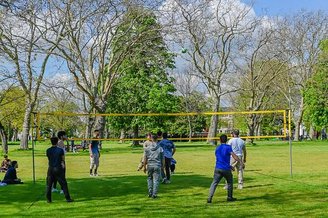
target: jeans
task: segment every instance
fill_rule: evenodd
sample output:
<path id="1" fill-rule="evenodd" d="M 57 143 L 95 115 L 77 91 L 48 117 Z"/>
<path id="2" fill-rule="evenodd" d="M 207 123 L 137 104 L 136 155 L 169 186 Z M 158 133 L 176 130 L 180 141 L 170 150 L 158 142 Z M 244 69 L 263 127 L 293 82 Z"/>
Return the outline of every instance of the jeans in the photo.
<path id="1" fill-rule="evenodd" d="M 165 157 L 165 176 L 167 180 L 170 180 L 170 173 L 171 159 L 173 158 L 169 158 Z"/>
<path id="2" fill-rule="evenodd" d="M 148 191 L 149 195 L 154 196 L 156 196 L 158 191 L 158 188 L 160 181 L 161 168 L 159 167 L 154 167 L 151 166 L 147 167 L 147 173 L 148 177 L 147 179 L 148 187 Z"/>
<path id="3" fill-rule="evenodd" d="M 227 196 L 228 198 L 232 198 L 233 192 L 233 176 L 231 172 L 231 170 L 227 170 L 216 169 L 215 168 L 214 175 L 213 181 L 210 187 L 208 199 L 211 200 L 215 192 L 217 186 L 223 177 L 224 178 L 225 178 L 227 182 L 228 186 L 227 192 Z"/>

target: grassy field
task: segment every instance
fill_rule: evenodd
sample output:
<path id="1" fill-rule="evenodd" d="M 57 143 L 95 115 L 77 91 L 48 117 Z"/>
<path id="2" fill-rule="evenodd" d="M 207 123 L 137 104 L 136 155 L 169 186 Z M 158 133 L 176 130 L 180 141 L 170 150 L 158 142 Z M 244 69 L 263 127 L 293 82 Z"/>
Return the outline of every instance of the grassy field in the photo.
<path id="1" fill-rule="evenodd" d="M 89 159 L 88 152 L 67 153 L 67 177 L 70 193 L 75 202 L 71 203 L 65 203 L 64 196 L 57 193 L 53 194 L 53 204 L 47 204 L 45 198 L 45 181 L 47 166 L 45 151 L 48 145 L 37 143 L 35 151 L 36 175 L 36 185 L 32 179 L 32 151 L 19 151 L 17 145 L 11 145 L 9 155 L 10 159 L 19 161 L 18 176 L 26 183 L 21 185 L 0 187 L 0 217 L 92 217 L 247 217 L 293 217 L 297 216 L 312 217 L 328 217 L 327 207 L 328 199 L 327 181 L 328 151 L 328 142 L 305 142 L 293 143 L 293 177 L 290 173 L 289 142 L 275 141 L 259 141 L 255 146 L 247 145 L 248 155 L 245 174 L 245 188 L 241 190 L 234 189 L 234 196 L 239 200 L 235 202 L 226 202 L 226 192 L 223 188 L 223 181 L 217 188 L 212 204 L 206 204 L 207 193 L 212 180 L 214 165 L 214 147 L 201 143 L 177 143 L 177 152 L 174 158 L 178 161 L 176 172 L 173 176 L 171 184 L 160 185 L 159 198 L 155 199 L 148 199 L 147 192 L 146 177 L 144 173 L 136 171 L 137 166 L 142 154 L 142 148 L 133 148 L 126 144 L 105 143 L 103 147 L 98 177 L 89 177 Z"/>

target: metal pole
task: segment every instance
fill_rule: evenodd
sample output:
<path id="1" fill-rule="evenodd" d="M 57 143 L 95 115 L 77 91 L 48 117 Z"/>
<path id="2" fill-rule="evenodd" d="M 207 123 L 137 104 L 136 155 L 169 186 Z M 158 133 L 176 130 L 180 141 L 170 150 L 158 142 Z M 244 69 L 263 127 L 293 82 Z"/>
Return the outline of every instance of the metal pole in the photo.
<path id="1" fill-rule="evenodd" d="M 291 137 L 292 139 L 291 126 L 291 109 L 289 109 L 288 114 L 288 125 L 289 123 L 288 128 L 289 143 L 290 153 L 290 176 L 293 177 L 292 159 L 292 141 Z"/>
<path id="2" fill-rule="evenodd" d="M 35 148 L 34 133 L 35 122 L 36 114 L 35 112 L 31 112 L 33 113 L 33 118 L 32 133 L 32 166 L 33 180 L 34 185 L 35 183 L 35 151 L 34 153 Z"/>

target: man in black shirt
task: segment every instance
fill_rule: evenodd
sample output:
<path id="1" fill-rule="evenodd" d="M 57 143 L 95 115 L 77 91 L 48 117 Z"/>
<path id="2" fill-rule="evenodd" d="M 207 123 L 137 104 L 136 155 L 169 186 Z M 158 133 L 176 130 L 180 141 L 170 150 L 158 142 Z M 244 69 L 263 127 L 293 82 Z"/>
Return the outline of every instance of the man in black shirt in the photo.
<path id="1" fill-rule="evenodd" d="M 62 188 L 67 202 L 71 202 L 73 201 L 70 196 L 69 193 L 67 183 L 65 176 L 65 164 L 64 153 L 63 149 L 57 147 L 58 139 L 57 137 L 52 137 L 54 138 L 51 138 L 52 147 L 48 148 L 46 152 L 46 154 L 48 158 L 49 163 L 48 167 L 47 180 L 47 192 L 46 194 L 47 202 L 50 203 L 52 202 L 51 195 L 52 186 L 54 181 L 57 180 L 61 186 Z"/>

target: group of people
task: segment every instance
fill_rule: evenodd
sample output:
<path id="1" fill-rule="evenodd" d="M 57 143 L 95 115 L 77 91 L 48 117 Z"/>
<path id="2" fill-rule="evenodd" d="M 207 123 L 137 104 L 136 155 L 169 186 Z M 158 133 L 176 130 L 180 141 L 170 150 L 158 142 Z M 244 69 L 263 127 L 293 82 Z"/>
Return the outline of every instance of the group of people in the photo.
<path id="1" fill-rule="evenodd" d="M 17 177 L 17 173 L 16 170 L 18 167 L 18 162 L 14 160 L 15 161 L 11 161 L 8 157 L 8 155 L 4 155 L 4 160 L 2 161 L 0 171 L 5 173 L 4 179 L 1 182 L 0 180 L 1 184 L 22 184 L 23 182 Z"/>
<path id="2" fill-rule="evenodd" d="M 60 131 L 57 133 L 57 137 L 52 137 L 51 142 L 52 146 L 46 150 L 46 154 L 48 158 L 47 186 L 46 195 L 47 202 L 50 203 L 52 202 L 52 195 L 51 197 L 52 192 L 57 192 L 56 186 L 57 182 L 61 185 L 61 193 L 63 193 L 67 202 L 73 202 L 73 200 L 70 196 L 66 179 L 66 174 L 65 153 L 66 155 L 65 145 L 64 141 L 68 139 L 65 131 Z M 99 140 L 97 140 L 99 137 L 99 130 L 94 130 L 94 138 L 89 145 L 90 161 L 90 176 L 98 176 L 97 172 L 99 165 L 99 159 L 100 155 L 99 148 Z"/>
<path id="3" fill-rule="evenodd" d="M 168 184 L 171 183 L 171 175 L 174 171 L 176 162 L 173 158 L 176 148 L 174 144 L 170 139 L 169 141 L 167 133 L 163 133 L 162 140 L 158 141 L 158 135 L 150 133 L 147 133 L 147 139 L 143 145 L 144 151 L 143 156 L 139 165 L 138 170 L 144 169 L 144 172 L 147 173 L 147 177 L 148 197 L 157 198 L 158 190 L 159 185 L 162 178 L 162 183 Z"/>
<path id="4" fill-rule="evenodd" d="M 138 170 L 143 169 L 147 176 L 148 197 L 157 198 L 158 189 L 160 182 L 167 184 L 171 183 L 171 175 L 174 171 L 176 161 L 172 158 L 176 151 L 176 147 L 172 141 L 168 139 L 168 133 L 162 133 L 162 139 L 158 141 L 159 136 L 156 134 L 149 133 L 146 140 L 143 144 L 144 151 Z M 233 197 L 233 178 L 232 171 L 238 171 L 238 189 L 243 189 L 243 173 L 246 161 L 246 151 L 245 142 L 239 138 L 239 130 L 234 130 L 232 138 L 228 141 L 227 135 L 221 135 L 220 140 L 221 144 L 215 149 L 216 162 L 214 172 L 214 177 L 210 187 L 207 203 L 211 203 L 217 186 L 224 177 L 226 181 L 227 197 L 227 201 L 234 201 L 237 199 Z M 46 193 L 47 202 L 52 203 L 51 193 L 56 189 L 57 180 L 60 185 L 67 202 L 72 202 L 73 200 L 70 196 L 66 179 L 65 148 L 64 140 L 68 140 L 65 131 L 59 131 L 56 137 L 51 137 L 51 147 L 47 149 L 46 154 L 48 158 L 47 186 Z M 1 165 L 1 172 L 6 172 L 5 176 L 1 183 L 12 184 L 19 184 L 23 183 L 17 176 L 16 170 L 18 167 L 18 161 L 11 161 L 6 154 Z M 89 145 L 90 161 L 90 176 L 98 176 L 98 171 L 100 154 L 99 149 L 99 130 L 94 130 L 94 138 Z"/>

